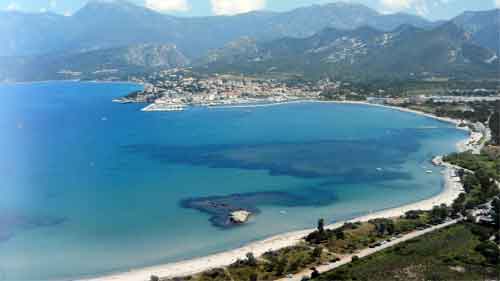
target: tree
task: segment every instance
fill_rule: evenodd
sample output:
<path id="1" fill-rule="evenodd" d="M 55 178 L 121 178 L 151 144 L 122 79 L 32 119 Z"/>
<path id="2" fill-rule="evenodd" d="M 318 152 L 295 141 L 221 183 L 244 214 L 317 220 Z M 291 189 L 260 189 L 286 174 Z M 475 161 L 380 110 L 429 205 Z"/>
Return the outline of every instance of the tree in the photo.
<path id="1" fill-rule="evenodd" d="M 460 193 L 458 198 L 456 198 L 452 204 L 451 209 L 452 207 L 452 213 L 455 214 L 463 214 L 465 210 L 465 204 L 466 197 L 465 193 Z"/>
<path id="2" fill-rule="evenodd" d="M 438 206 L 434 206 L 430 213 L 430 221 L 433 223 L 439 223 L 443 221 L 444 219 L 448 217 L 449 213 L 447 206 L 443 204 L 443 205 Z"/>
<path id="3" fill-rule="evenodd" d="M 257 265 L 257 261 L 254 255 L 252 255 L 254 254 L 250 252 L 246 254 L 247 262 L 248 265 L 251 266 L 255 266 Z"/>
<path id="4" fill-rule="evenodd" d="M 159 281 L 160 280 L 158 276 L 152 275 L 151 274 L 150 281 Z"/>
<path id="5" fill-rule="evenodd" d="M 500 229 L 500 198 L 495 198 L 492 202 L 492 207 L 491 212 L 490 214 L 493 220 L 493 223 L 496 228 L 496 229 Z"/>
<path id="6" fill-rule="evenodd" d="M 475 250 L 482 254 L 490 264 L 497 265 L 500 261 L 500 250 L 493 242 L 487 241 L 483 241 L 477 246 L 476 246 Z"/>
<path id="7" fill-rule="evenodd" d="M 381 237 L 385 234 L 386 228 L 386 224 L 382 222 L 383 223 L 380 223 L 376 225 L 377 233 L 378 236 Z"/>
<path id="8" fill-rule="evenodd" d="M 408 219 L 414 220 L 419 218 L 422 213 L 422 211 L 418 210 L 410 210 L 405 213 L 405 218 Z"/>
<path id="9" fill-rule="evenodd" d="M 464 176 L 463 185 L 464 189 L 466 193 L 469 193 L 474 189 L 480 185 L 480 183 L 476 175 L 472 174 L 468 174 Z"/>
<path id="10" fill-rule="evenodd" d="M 495 184 L 494 183 L 492 179 L 494 176 L 491 172 L 487 171 L 483 168 L 476 170 L 476 176 L 480 184 L 483 189 L 488 189 L 491 185 Z"/>
<path id="11" fill-rule="evenodd" d="M 340 229 L 336 229 L 335 232 L 336 239 L 341 240 L 345 239 L 345 235 L 342 229 L 338 228 Z"/>
<path id="12" fill-rule="evenodd" d="M 500 110 L 497 109 L 490 118 L 489 122 L 489 126 L 492 134 L 492 142 L 497 145 L 500 145 Z M 500 108 L 500 102 L 497 106 L 497 108 Z"/>
<path id="13" fill-rule="evenodd" d="M 386 230 L 388 234 L 389 235 L 393 235 L 395 231 L 395 228 L 394 221 L 390 220 L 389 221 L 387 224 L 387 228 Z"/>
<path id="14" fill-rule="evenodd" d="M 323 233 L 324 231 L 324 219 L 322 218 L 321 217 L 318 221 L 318 223 L 317 228 L 318 232 Z"/>

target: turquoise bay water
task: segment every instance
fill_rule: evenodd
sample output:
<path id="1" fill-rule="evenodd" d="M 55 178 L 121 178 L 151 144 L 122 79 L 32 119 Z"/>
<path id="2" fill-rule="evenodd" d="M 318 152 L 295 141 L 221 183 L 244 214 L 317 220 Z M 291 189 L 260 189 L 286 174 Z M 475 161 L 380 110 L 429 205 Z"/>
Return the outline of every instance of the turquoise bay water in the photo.
<path id="1" fill-rule="evenodd" d="M 305 103 L 269 107 L 216 109 L 196 108 L 182 112 L 158 113 L 139 112 L 142 105 L 111 103 L 112 99 L 138 89 L 137 85 L 67 82 L 49 82 L 32 84 L 0 85 L 0 148 L 0 280 L 67 280 L 81 276 L 102 274 L 209 254 L 236 247 L 251 241 L 287 231 L 313 227 L 318 217 L 325 217 L 329 223 L 369 212 L 417 201 L 438 194 L 442 188 L 440 169 L 432 167 L 429 161 L 435 155 L 454 151 L 456 142 L 466 137 L 466 133 L 455 129 L 452 125 L 416 115 L 370 106 Z M 181 207 L 179 203 L 183 199 L 205 196 L 222 196 L 237 193 L 246 194 L 256 192 L 281 192 L 305 199 L 281 204 L 257 205 L 261 212 L 246 226 L 222 230 L 210 224 L 209 215 Z M 433 174 L 424 173 L 428 169 L 434 170 Z"/>

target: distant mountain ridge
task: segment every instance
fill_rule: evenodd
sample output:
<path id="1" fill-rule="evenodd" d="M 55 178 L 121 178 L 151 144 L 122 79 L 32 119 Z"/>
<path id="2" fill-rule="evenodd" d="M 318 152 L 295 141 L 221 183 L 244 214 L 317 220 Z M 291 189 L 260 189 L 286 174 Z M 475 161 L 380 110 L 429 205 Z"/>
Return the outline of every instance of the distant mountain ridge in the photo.
<path id="1" fill-rule="evenodd" d="M 477 77 L 499 75 L 498 60 L 500 49 L 500 10 L 466 12 L 447 22 L 430 22 L 417 16 L 405 14 L 383 15 L 363 5 L 342 2 L 305 7 L 286 12 L 257 11 L 233 16 L 182 18 L 162 14 L 124 0 L 93 0 L 69 17 L 50 13 L 34 14 L 0 11 L 0 35 L 7 40 L 0 47 L 0 80 L 16 81 L 77 78 L 98 79 L 110 77 L 124 79 L 129 75 L 140 75 L 153 71 L 175 67 L 193 66 L 200 71 L 256 73 L 288 72 L 315 77 L 327 75 L 353 79 L 385 77 L 411 78 L 427 73 L 455 77 Z"/>
<path id="2" fill-rule="evenodd" d="M 177 48 L 175 45 L 169 44 L 158 45 L 152 44 L 140 44 L 131 46 L 89 51 L 71 54 L 66 54 L 60 55 L 56 54 L 26 57 L 9 57 L 3 58 L 6 67 L 0 67 L 0 78 L 14 77 L 18 80 L 74 79 L 86 78 L 87 79 L 106 79 L 113 77 L 120 79 L 126 79 L 128 75 L 139 75 L 161 69 L 186 66 L 191 62 Z"/>
<path id="3" fill-rule="evenodd" d="M 453 22 L 449 22 L 433 29 L 423 29 L 408 25 L 403 25 L 389 33 L 365 26 L 354 30 L 343 30 L 328 28 L 308 38 L 285 38 L 261 43 L 250 40 L 240 40 L 214 52 L 198 64 L 200 71 L 221 72 L 241 72 L 249 74 L 276 73 L 288 73 L 317 78 L 328 76 L 351 80 L 387 78 L 400 78 L 405 79 L 428 75 L 435 75 L 453 78 L 494 77 L 499 75 L 499 61 L 497 55 L 491 50 L 478 45 L 471 35 Z"/>
<path id="4" fill-rule="evenodd" d="M 351 29 L 366 25 L 383 30 L 391 30 L 402 24 L 410 24 L 421 27 L 434 26 L 431 22 L 417 16 L 405 14 L 383 15 L 363 5 L 340 2 L 336 3 L 299 8 L 288 12 L 273 12 L 261 11 L 231 16 L 222 16 L 183 18 L 166 15 L 123 0 L 106 1 L 102 0 L 91 1 L 73 15 L 68 17 L 49 13 L 39 14 L 28 14 L 17 12 L 0 12 L 0 37 L 6 40 L 0 47 L 0 56 L 20 56 L 59 52 L 77 52 L 142 44 L 175 44 L 183 53 L 192 58 L 204 55 L 210 49 L 222 47 L 228 42 L 247 36 L 263 41 L 277 39 L 283 37 L 305 37 L 310 36 L 327 27 L 343 29 Z"/>
<path id="5" fill-rule="evenodd" d="M 471 33 L 473 40 L 480 45 L 495 51 L 498 54 L 500 54 L 500 9 L 493 9 L 495 10 L 472 12 L 465 12 L 452 20 L 455 23 L 460 26 L 465 30 Z"/>

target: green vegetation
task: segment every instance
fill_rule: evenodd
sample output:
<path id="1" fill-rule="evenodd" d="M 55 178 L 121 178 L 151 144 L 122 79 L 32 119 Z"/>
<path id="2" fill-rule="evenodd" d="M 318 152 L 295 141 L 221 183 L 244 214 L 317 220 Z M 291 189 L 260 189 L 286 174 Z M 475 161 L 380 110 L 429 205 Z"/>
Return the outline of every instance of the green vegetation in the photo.
<path id="1" fill-rule="evenodd" d="M 479 155 L 475 155 L 469 152 L 449 154 L 451 155 L 444 157 L 444 161 L 445 161 L 472 171 L 478 173 L 477 177 L 483 177 L 483 181 L 488 182 L 490 181 L 484 175 L 489 175 L 490 177 L 495 179 L 500 180 L 500 158 L 495 155 L 491 155 L 485 151 Z"/>
<path id="2" fill-rule="evenodd" d="M 487 202 L 500 195 L 499 187 L 497 182 L 500 178 L 500 156 L 489 154 L 486 151 L 479 155 L 475 155 L 469 152 L 452 154 L 444 158 L 444 160 L 469 170 L 474 173 L 462 171 L 459 175 L 462 180 L 465 192 L 461 194 L 454 202 L 452 205 L 453 212 L 465 215 L 471 210 Z"/>
<path id="3" fill-rule="evenodd" d="M 494 102 L 479 102 L 457 103 L 444 103 L 428 101 L 423 104 L 419 105 L 409 105 L 408 107 L 412 109 L 421 111 L 429 113 L 441 117 L 445 117 L 462 120 L 467 120 L 474 123 L 477 122 L 486 123 L 494 111 L 496 106 Z"/>
<path id="4" fill-rule="evenodd" d="M 467 215 L 467 221 L 404 243 L 363 259 L 356 259 L 351 263 L 324 274 L 313 280 L 447 280 L 477 280 L 494 279 L 500 277 L 500 250 L 498 244 L 500 240 L 500 202 L 498 186 L 496 180 L 500 180 L 500 158 L 498 153 L 492 153 L 486 150 L 478 156 L 468 152 L 449 155 L 444 160 L 467 169 L 460 172 L 465 192 L 460 195 L 450 208 L 443 206 L 438 206 L 428 212 L 416 211 L 408 212 L 404 217 L 392 221 L 393 225 L 389 222 L 384 222 L 384 227 L 377 226 L 375 221 L 370 222 L 374 227 L 362 236 L 373 239 L 378 231 L 379 238 L 391 230 L 397 233 L 401 231 L 401 226 L 406 226 L 409 230 L 421 227 L 427 223 L 438 224 L 449 216 Z M 473 210 L 482 210 L 491 217 L 491 221 L 477 223 L 471 212 Z M 491 208 L 487 207 L 491 201 Z"/>
<path id="5" fill-rule="evenodd" d="M 226 268 L 220 268 L 207 271 L 197 275 L 180 278 L 175 278 L 171 281 L 184 281 L 188 280 L 197 281 L 214 281 L 237 280 L 248 281 L 267 280 L 273 280 L 291 274 L 296 273 L 305 268 L 310 268 L 335 258 L 332 254 L 324 251 L 322 247 L 316 247 L 309 245 L 304 244 L 286 248 L 275 251 L 265 253 L 260 259 L 256 259 L 252 253 L 247 254 L 246 259 L 237 261 Z"/>
<path id="6" fill-rule="evenodd" d="M 491 232 L 493 228 L 487 228 L 469 223 L 461 223 L 450 227 L 434 232 L 401 244 L 363 259 L 356 260 L 349 264 L 322 275 L 314 280 L 379 280 L 383 281 L 398 280 L 474 280 L 497 279 L 500 273 L 498 265 L 499 248 L 493 243 L 488 241 L 482 241 L 482 237 L 477 234 L 477 228 Z"/>
<path id="7" fill-rule="evenodd" d="M 489 126 L 491 130 L 492 134 L 492 142 L 497 145 L 500 145 L 500 104 L 497 104 L 495 112 L 494 112 L 489 121 Z"/>
<path id="8" fill-rule="evenodd" d="M 384 241 L 392 238 L 398 235 L 407 233 L 427 226 L 441 223 L 452 214 L 452 210 L 443 205 L 437 206 L 430 211 L 410 211 L 400 218 L 394 219 L 376 219 L 363 223 L 359 222 L 353 223 L 345 223 L 342 227 L 335 229 L 321 230 L 319 229 L 309 234 L 305 239 L 309 244 L 323 247 L 330 252 L 341 254 L 352 254 L 359 250 L 369 247 L 375 247 L 380 245 Z"/>

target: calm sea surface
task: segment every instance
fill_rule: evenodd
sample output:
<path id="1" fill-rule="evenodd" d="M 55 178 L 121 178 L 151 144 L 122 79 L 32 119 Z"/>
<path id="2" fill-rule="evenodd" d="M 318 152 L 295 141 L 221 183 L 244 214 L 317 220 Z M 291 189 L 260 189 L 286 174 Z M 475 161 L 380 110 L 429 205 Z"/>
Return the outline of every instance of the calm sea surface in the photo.
<path id="1" fill-rule="evenodd" d="M 323 217 L 331 222 L 431 197 L 442 190 L 441 170 L 430 165 L 431 156 L 454 151 L 456 142 L 466 137 L 466 133 L 455 129 L 452 125 L 412 114 L 368 106 L 306 103 L 254 108 L 234 108 L 218 109 L 194 108 L 183 112 L 145 113 L 140 111 L 141 105 L 111 103 L 112 99 L 138 89 L 138 85 L 68 82 L 48 82 L 31 84 L 0 85 L 0 280 L 65 280 L 81 276 L 101 274 L 209 254 L 236 247 L 251 241 L 287 231 L 313 227 L 318 218 Z M 184 199 L 206 196 L 223 196 L 235 193 L 248 194 L 283 194 L 283 203 L 278 199 L 253 202 L 261 211 L 248 225 L 230 229 L 217 228 L 210 223 L 208 215 L 195 210 L 182 208 L 179 203 Z M 426 174 L 429 168 L 435 173 Z"/>

